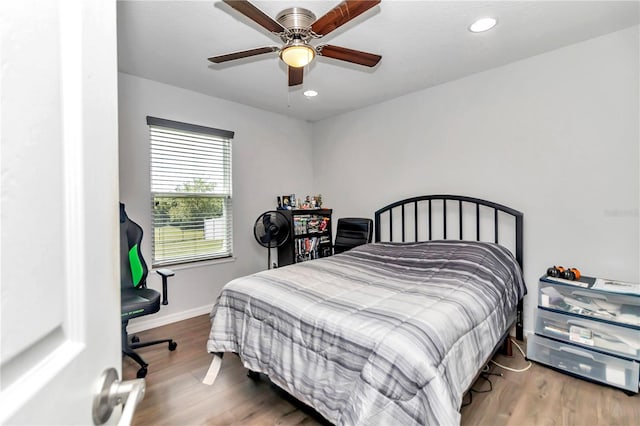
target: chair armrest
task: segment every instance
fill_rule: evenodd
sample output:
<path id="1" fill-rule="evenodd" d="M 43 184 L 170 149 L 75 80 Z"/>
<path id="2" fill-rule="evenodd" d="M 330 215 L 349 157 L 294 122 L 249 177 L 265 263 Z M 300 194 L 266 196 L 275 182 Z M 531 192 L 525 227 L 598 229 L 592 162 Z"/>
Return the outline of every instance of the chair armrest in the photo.
<path id="1" fill-rule="evenodd" d="M 163 297 L 162 304 L 167 306 L 168 302 L 167 296 L 168 294 L 167 283 L 168 277 L 171 277 L 175 275 L 174 271 L 170 269 L 157 269 L 156 271 L 162 278 Z"/>

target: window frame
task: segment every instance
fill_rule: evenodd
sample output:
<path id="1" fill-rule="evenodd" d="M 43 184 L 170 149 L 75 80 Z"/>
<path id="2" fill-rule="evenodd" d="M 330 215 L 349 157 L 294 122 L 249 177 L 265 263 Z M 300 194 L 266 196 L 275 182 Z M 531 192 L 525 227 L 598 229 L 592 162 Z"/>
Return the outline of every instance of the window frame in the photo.
<path id="1" fill-rule="evenodd" d="M 215 260 L 233 258 L 233 248 L 232 143 L 235 132 L 154 117 L 148 115 L 146 119 L 149 130 L 149 148 L 150 198 L 152 267 L 160 267 L 190 264 Z M 166 226 L 160 224 L 155 207 L 157 198 L 191 198 L 193 203 L 200 199 L 221 199 L 222 218 L 224 224 L 222 233 L 222 251 L 211 250 L 198 253 L 199 249 L 191 248 L 191 253 L 177 253 L 180 248 L 174 248 L 173 256 L 158 256 L 157 252 L 159 248 L 156 239 L 157 232 Z M 193 166 L 190 161 L 185 168 L 184 160 L 191 156 L 182 154 L 179 159 L 169 160 L 165 157 L 161 160 L 154 160 L 154 151 L 157 156 L 161 150 L 163 131 L 172 136 L 172 145 L 180 145 L 182 141 L 186 150 L 193 149 L 195 144 L 211 141 L 220 146 L 204 148 L 216 161 L 198 159 Z M 183 180 L 180 184 L 178 179 L 193 178 L 194 186 L 199 178 L 193 177 L 203 165 L 212 168 L 206 172 L 212 174 L 218 173 L 222 180 L 221 190 L 214 190 L 215 183 L 211 184 L 211 192 L 190 192 L 188 186 L 192 182 Z M 202 216 L 202 239 L 172 241 L 179 246 L 205 244 L 207 232 L 206 218 Z M 159 177 L 154 178 L 154 170 L 176 175 L 163 185 L 175 185 L 173 190 L 158 190 L 163 179 Z M 177 189 L 184 184 L 184 192 Z M 218 159 L 214 152 L 220 151 Z M 206 183 L 206 178 L 199 181 Z M 210 229 L 214 229 L 213 221 Z M 202 139 L 195 142 L 193 139 Z M 216 231 L 214 237 L 219 235 Z M 193 225 L 193 221 L 187 224 Z"/>

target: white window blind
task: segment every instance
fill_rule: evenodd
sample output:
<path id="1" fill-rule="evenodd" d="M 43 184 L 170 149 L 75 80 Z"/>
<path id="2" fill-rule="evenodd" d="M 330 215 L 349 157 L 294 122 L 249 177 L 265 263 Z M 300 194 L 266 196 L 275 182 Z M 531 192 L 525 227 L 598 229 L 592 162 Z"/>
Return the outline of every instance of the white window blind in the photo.
<path id="1" fill-rule="evenodd" d="M 233 132 L 151 117 L 146 117 L 150 130 L 151 150 L 151 193 L 153 233 L 152 238 L 153 266 L 159 266 L 232 256 L 232 217 L 231 144 Z"/>

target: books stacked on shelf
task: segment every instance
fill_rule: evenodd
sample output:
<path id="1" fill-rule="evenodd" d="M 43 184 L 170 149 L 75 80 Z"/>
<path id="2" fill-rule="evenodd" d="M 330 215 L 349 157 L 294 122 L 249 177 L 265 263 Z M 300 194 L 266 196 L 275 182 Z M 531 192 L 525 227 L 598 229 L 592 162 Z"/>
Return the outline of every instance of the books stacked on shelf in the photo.
<path id="1" fill-rule="evenodd" d="M 307 217 L 305 216 L 296 216 L 293 218 L 294 222 L 294 231 L 295 235 L 301 235 L 306 233 L 307 231 Z"/>
<path id="2" fill-rule="evenodd" d="M 569 280 L 557 277 L 545 276 L 543 279 L 547 281 L 552 282 L 576 286 L 591 289 L 624 294 L 640 295 L 640 283 L 635 283 L 599 278 L 585 276 L 581 276 L 579 280 Z"/>
<path id="3" fill-rule="evenodd" d="M 318 258 L 318 247 L 321 240 L 317 237 L 313 237 L 309 238 L 303 238 L 295 240 L 296 248 L 296 258 L 298 262 L 308 260 L 314 259 Z"/>
<path id="4" fill-rule="evenodd" d="M 314 233 L 320 233 L 325 231 L 328 225 L 329 218 L 317 215 L 303 215 L 299 216 L 294 216 L 294 229 L 295 235 L 300 235 Z"/>

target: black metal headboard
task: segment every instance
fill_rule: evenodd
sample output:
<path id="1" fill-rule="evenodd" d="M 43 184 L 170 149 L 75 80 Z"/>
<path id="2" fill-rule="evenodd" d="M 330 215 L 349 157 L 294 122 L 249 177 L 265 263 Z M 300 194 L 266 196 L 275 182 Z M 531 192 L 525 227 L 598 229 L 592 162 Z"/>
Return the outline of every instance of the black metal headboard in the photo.
<path id="1" fill-rule="evenodd" d="M 508 246 L 514 254 L 519 266 L 523 268 L 523 214 L 519 211 L 497 203 L 472 197 L 453 195 L 426 195 L 400 200 L 375 211 L 375 242 L 389 241 L 416 242 L 438 239 L 473 240 L 486 240 L 486 233 L 481 232 L 487 222 L 491 222 L 493 229 L 492 242 Z M 516 324 L 516 338 L 523 341 L 523 304 L 521 299 L 518 305 Z M 500 230 L 514 237 L 513 246 L 501 243 Z M 505 214 L 510 223 L 503 224 Z M 441 233 L 434 238 L 437 231 Z M 386 234 L 383 238 L 383 227 Z"/>

